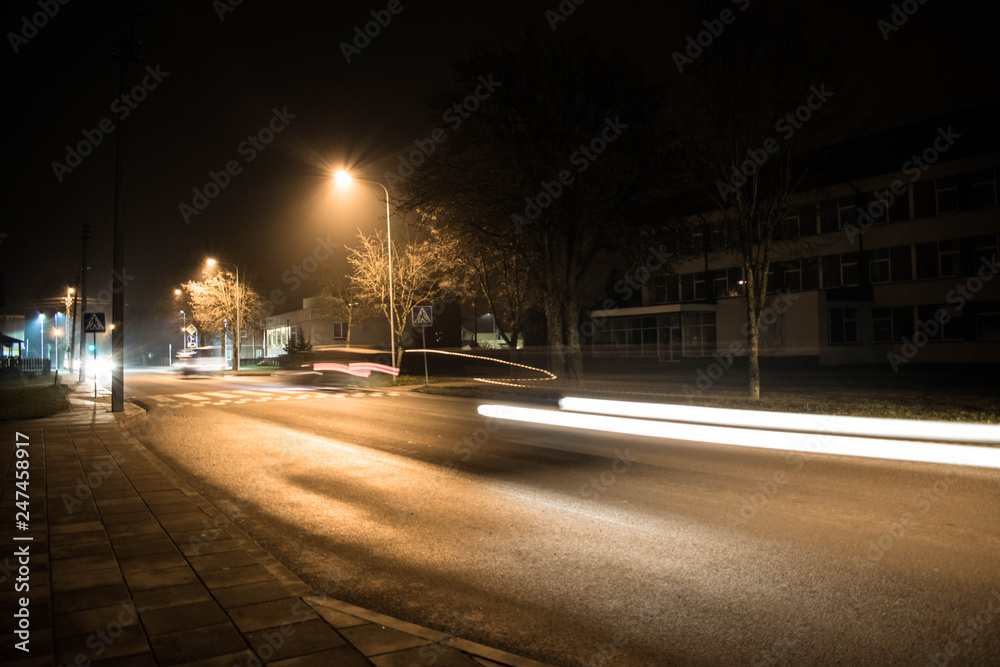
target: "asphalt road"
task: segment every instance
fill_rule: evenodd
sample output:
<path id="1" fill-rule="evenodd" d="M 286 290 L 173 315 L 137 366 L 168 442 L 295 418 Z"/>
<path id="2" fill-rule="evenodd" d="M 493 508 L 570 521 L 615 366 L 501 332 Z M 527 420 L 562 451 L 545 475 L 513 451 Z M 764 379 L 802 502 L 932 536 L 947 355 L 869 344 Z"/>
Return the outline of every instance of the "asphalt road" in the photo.
<path id="1" fill-rule="evenodd" d="M 169 374 L 132 374 L 126 378 L 126 393 L 151 405 L 151 430 L 139 439 L 308 583 L 339 599 L 556 665 L 926 665 L 997 665 L 1000 648 L 1000 470 L 803 454 L 502 424 L 477 415 L 477 401 L 402 392 L 294 391 L 270 378 L 183 379 Z"/>

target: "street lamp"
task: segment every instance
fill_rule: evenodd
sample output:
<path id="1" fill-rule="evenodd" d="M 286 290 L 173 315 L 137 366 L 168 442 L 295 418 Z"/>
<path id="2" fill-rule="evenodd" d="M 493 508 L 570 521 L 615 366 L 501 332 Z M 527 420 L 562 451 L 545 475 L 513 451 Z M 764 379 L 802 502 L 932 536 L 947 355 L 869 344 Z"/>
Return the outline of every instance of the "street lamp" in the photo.
<path id="1" fill-rule="evenodd" d="M 238 266 L 232 263 L 222 262 L 218 262 L 214 259 L 210 258 L 206 262 L 209 267 L 225 264 L 234 268 L 236 273 L 236 325 L 236 329 L 233 338 L 233 349 L 234 363 L 233 367 L 236 372 L 240 372 L 240 359 L 239 361 L 241 330 L 241 312 Z"/>
<path id="2" fill-rule="evenodd" d="M 40 334 L 40 351 L 39 353 L 40 359 L 44 359 L 45 352 L 44 339 L 44 314 L 40 312 L 39 316 Z"/>
<path id="3" fill-rule="evenodd" d="M 389 194 L 386 186 L 377 181 L 361 179 L 356 179 L 345 170 L 339 170 L 334 174 L 335 182 L 339 185 L 345 185 L 353 181 L 362 182 L 377 185 L 382 188 L 385 193 L 386 199 L 387 235 L 388 255 L 388 273 L 390 308 L 389 314 L 390 324 L 391 350 L 392 359 L 391 366 L 396 367 L 395 341 L 394 328 L 394 310 L 392 264 L 391 226 L 390 221 Z"/>

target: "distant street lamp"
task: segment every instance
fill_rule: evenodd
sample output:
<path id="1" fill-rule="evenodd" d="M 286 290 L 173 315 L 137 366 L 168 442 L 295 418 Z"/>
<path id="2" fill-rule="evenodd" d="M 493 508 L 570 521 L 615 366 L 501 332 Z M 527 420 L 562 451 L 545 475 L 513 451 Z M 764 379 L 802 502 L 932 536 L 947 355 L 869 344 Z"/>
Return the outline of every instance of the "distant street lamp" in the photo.
<path id="1" fill-rule="evenodd" d="M 236 372 L 240 372 L 240 362 L 239 358 L 241 331 L 241 309 L 239 283 L 239 273 L 238 266 L 232 263 L 222 262 L 217 262 L 215 259 L 209 258 L 206 263 L 210 267 L 223 264 L 234 267 L 236 274 L 236 328 L 233 338 L 233 351 L 234 363 L 233 367 Z"/>
<path id="2" fill-rule="evenodd" d="M 375 181 L 360 179 L 356 179 L 345 170 L 338 170 L 335 174 L 335 182 L 340 185 L 345 185 L 353 181 L 362 182 L 377 185 L 382 188 L 385 193 L 386 199 L 387 234 L 388 256 L 388 273 L 390 308 L 389 312 L 390 326 L 391 348 L 391 366 L 396 367 L 395 341 L 394 326 L 394 305 L 393 292 L 392 259 L 391 231 L 389 201 L 389 194 L 386 186 L 379 182 Z"/>

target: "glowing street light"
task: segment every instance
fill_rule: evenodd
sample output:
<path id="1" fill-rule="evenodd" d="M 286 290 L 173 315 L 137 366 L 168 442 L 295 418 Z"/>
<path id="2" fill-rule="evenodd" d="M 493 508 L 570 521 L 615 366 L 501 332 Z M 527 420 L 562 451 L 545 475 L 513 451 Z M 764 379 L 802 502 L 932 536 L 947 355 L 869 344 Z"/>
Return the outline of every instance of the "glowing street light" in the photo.
<path id="1" fill-rule="evenodd" d="M 239 358 L 240 350 L 241 324 L 241 311 L 239 281 L 239 273 L 238 266 L 232 263 L 222 262 L 218 262 L 214 259 L 210 258 L 205 263 L 210 267 L 223 264 L 231 266 L 235 269 L 236 281 L 236 311 L 237 309 L 236 328 L 233 338 L 233 358 L 234 362 L 233 367 L 236 372 L 240 372 L 240 362 Z M 223 365 L 225 360 L 223 358 Z"/>
<path id="2" fill-rule="evenodd" d="M 388 256 L 388 274 L 390 307 L 389 311 L 392 367 L 396 367 L 395 341 L 394 328 L 394 303 L 393 292 L 392 259 L 391 231 L 389 201 L 389 194 L 386 186 L 379 182 L 375 181 L 360 179 L 355 179 L 351 174 L 344 170 L 338 170 L 334 175 L 335 184 L 342 186 L 355 181 L 377 185 L 382 188 L 385 193 L 386 201 L 387 234 Z"/>

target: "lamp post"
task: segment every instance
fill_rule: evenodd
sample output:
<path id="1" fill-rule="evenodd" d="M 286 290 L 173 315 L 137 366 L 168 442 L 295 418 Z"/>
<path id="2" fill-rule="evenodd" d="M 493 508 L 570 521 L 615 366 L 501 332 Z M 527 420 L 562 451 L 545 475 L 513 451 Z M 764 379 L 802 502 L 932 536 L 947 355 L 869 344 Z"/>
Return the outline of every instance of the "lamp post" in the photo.
<path id="1" fill-rule="evenodd" d="M 207 261 L 208 266 L 212 266 L 225 264 L 234 268 L 236 277 L 236 327 L 233 338 L 233 354 L 234 362 L 233 367 L 236 372 L 240 372 L 240 364 L 239 355 L 240 351 L 241 323 L 241 312 L 238 266 L 232 263 L 223 262 L 219 262 L 214 259 L 210 258 Z"/>
<path id="2" fill-rule="evenodd" d="M 42 361 L 45 357 L 44 334 L 44 314 L 40 312 L 39 316 L 40 336 L 40 347 L 39 356 Z"/>
<path id="3" fill-rule="evenodd" d="M 386 200 L 387 235 L 388 257 L 388 273 L 390 308 L 389 312 L 390 328 L 391 352 L 392 357 L 391 366 L 396 367 L 395 339 L 394 324 L 394 303 L 393 292 L 392 259 L 391 232 L 389 201 L 389 194 L 386 186 L 377 181 L 361 179 L 356 179 L 346 171 L 340 170 L 335 173 L 335 181 L 339 184 L 345 184 L 355 181 L 377 185 L 382 188 L 385 193 Z"/>
<path id="4" fill-rule="evenodd" d="M 182 349 L 186 349 L 188 347 L 187 343 L 187 339 L 188 335 L 186 321 L 186 314 L 184 310 L 180 310 L 179 312 L 182 316 Z"/>

